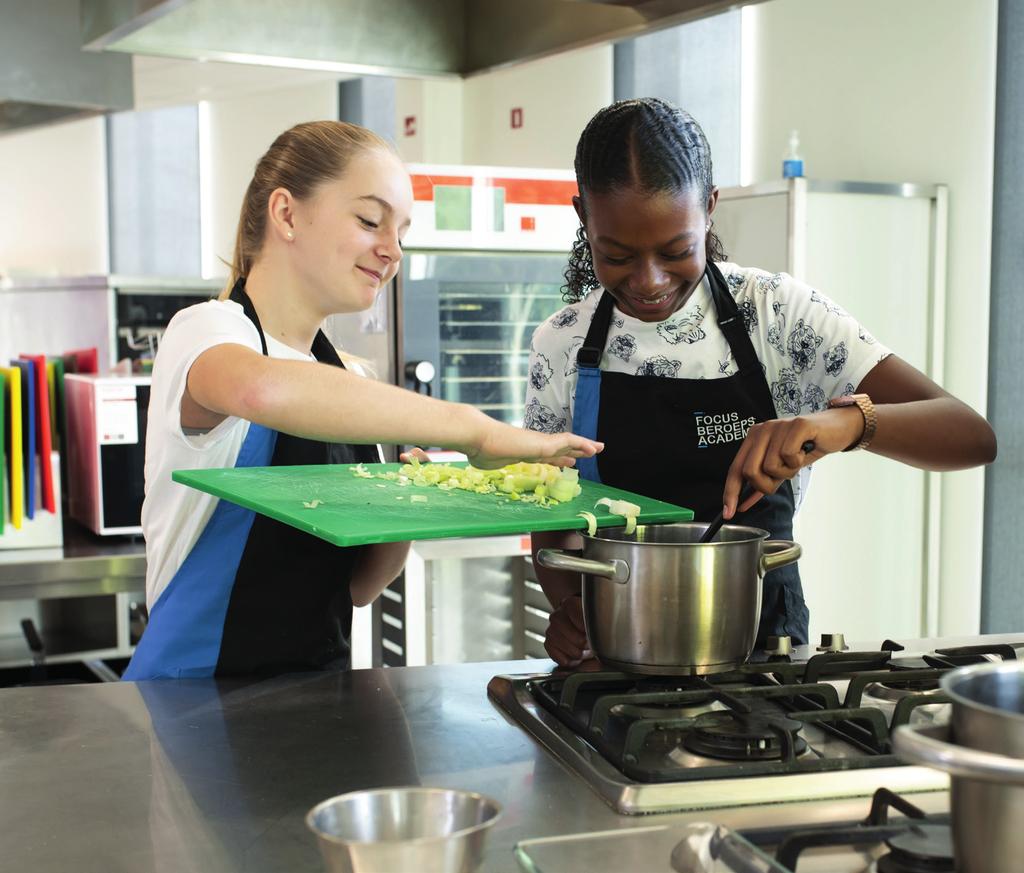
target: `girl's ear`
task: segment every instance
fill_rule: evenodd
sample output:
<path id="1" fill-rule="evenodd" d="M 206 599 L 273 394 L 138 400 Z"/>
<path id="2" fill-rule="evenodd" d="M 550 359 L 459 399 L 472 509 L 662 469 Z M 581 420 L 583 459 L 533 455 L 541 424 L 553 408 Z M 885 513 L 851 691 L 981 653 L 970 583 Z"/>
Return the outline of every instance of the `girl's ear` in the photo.
<path id="1" fill-rule="evenodd" d="M 712 190 L 707 202 L 706 214 L 710 218 L 716 206 L 719 195 L 719 189 L 715 186 Z"/>
<path id="2" fill-rule="evenodd" d="M 271 192 L 268 202 L 268 233 L 273 233 L 283 239 L 290 241 L 294 239 L 295 233 L 294 198 L 287 189 L 280 187 Z"/>
<path id="3" fill-rule="evenodd" d="M 586 221 L 582 199 L 579 195 L 573 196 L 572 201 L 573 206 L 581 223 L 585 225 Z"/>

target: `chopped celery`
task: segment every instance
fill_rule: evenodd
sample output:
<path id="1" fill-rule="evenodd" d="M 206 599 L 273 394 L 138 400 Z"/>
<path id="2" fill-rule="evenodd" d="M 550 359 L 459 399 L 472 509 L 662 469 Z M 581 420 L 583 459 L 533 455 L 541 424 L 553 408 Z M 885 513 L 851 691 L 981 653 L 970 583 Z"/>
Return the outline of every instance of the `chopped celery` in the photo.
<path id="1" fill-rule="evenodd" d="M 471 467 L 455 467 L 444 464 L 422 464 L 413 457 L 410 463 L 402 465 L 398 471 L 376 474 L 376 478 L 394 481 L 400 486 L 436 487 L 443 491 L 464 490 L 482 494 L 502 493 L 512 500 L 533 503 L 543 507 L 574 500 L 581 492 L 578 471 L 569 467 L 564 469 L 548 464 L 520 462 L 494 470 L 487 470 Z M 375 478 L 362 464 L 348 468 L 361 478 Z"/>

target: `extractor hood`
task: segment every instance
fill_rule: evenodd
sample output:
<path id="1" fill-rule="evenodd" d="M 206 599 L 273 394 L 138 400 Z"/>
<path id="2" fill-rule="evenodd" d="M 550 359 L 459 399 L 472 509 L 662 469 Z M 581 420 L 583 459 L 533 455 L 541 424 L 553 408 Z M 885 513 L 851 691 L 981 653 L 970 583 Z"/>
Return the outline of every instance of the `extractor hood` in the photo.
<path id="1" fill-rule="evenodd" d="M 83 44 L 89 49 L 327 70 L 346 73 L 426 77 L 468 76 L 573 49 L 620 40 L 746 5 L 733 0 L 440 0 L 81 0 Z"/>
<path id="2" fill-rule="evenodd" d="M 79 0 L 0 0 L 0 132 L 107 111 L 131 108 L 133 101 L 132 58 L 82 51 Z"/>

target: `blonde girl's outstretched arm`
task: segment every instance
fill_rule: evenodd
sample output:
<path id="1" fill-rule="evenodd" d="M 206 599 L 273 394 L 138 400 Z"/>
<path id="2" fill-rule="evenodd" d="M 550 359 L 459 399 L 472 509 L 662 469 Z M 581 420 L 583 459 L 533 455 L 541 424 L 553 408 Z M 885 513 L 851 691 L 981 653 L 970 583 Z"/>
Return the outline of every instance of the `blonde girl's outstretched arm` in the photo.
<path id="1" fill-rule="evenodd" d="M 323 364 L 270 358 L 241 345 L 222 343 L 203 352 L 191 366 L 182 403 L 182 425 L 211 428 L 228 416 L 235 416 L 297 436 L 324 441 L 435 445 L 465 453 L 473 464 L 492 467 L 519 460 L 537 460 L 564 466 L 599 452 L 603 445 L 573 434 L 546 434 L 505 425 L 468 405 L 441 401 Z"/>

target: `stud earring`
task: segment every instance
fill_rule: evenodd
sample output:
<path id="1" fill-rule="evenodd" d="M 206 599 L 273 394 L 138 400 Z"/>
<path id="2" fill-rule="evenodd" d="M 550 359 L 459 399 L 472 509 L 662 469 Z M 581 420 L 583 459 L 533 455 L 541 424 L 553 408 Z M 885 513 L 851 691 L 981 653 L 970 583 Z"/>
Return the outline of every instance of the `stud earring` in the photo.
<path id="1" fill-rule="evenodd" d="M 292 231 L 288 231 L 286 234 L 287 239 L 289 240 L 293 240 L 294 238 L 294 234 Z"/>

